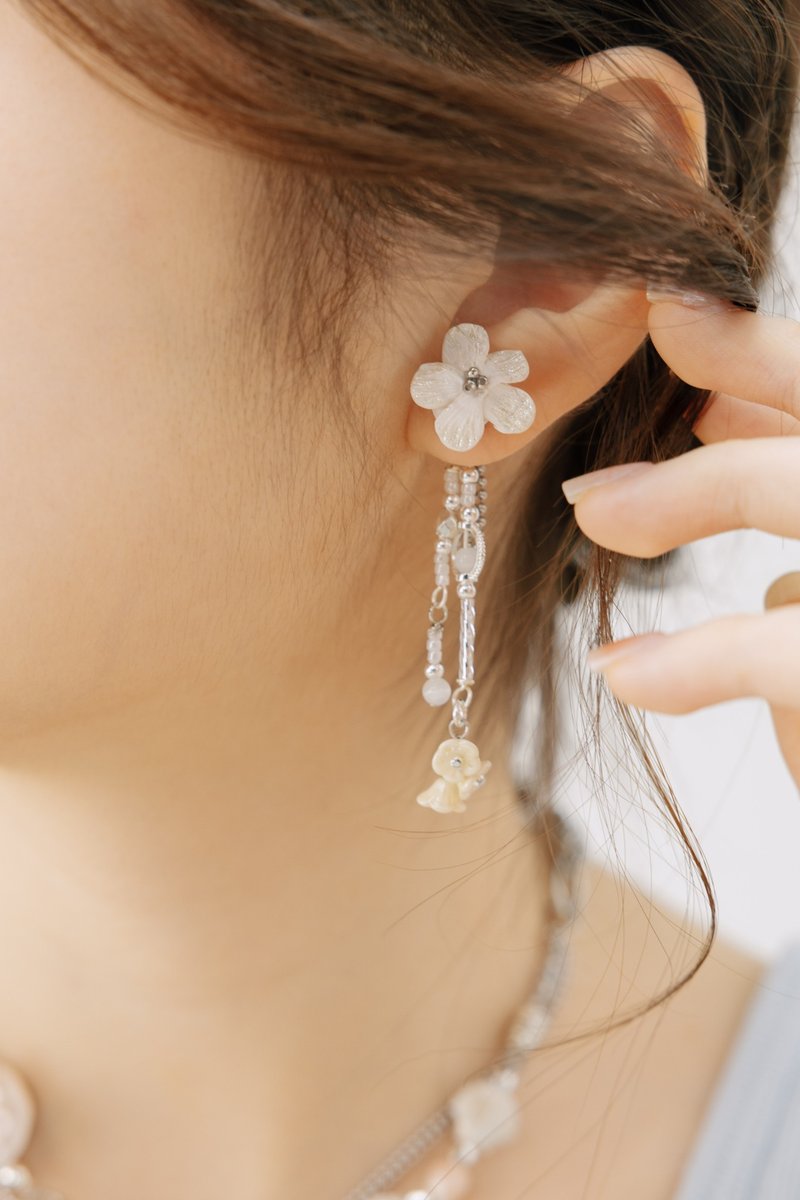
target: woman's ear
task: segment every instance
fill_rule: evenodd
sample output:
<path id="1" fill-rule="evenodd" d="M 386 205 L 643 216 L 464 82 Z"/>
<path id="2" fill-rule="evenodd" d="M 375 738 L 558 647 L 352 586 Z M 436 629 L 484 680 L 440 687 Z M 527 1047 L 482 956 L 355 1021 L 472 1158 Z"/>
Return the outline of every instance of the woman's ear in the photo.
<path id="1" fill-rule="evenodd" d="M 448 323 L 432 331 L 419 352 L 419 363 L 441 361 L 443 337 L 450 325 L 469 323 L 483 326 L 489 334 L 491 350 L 522 350 L 531 367 L 528 378 L 513 385 L 530 393 L 536 409 L 532 425 L 522 433 L 503 434 L 487 421 L 480 441 L 468 452 L 455 452 L 441 443 L 434 427 L 436 413 L 409 399 L 407 439 L 411 448 L 459 465 L 486 464 L 503 459 L 528 445 L 547 426 L 602 388 L 635 352 L 647 334 L 648 304 L 644 289 L 562 279 L 535 264 L 502 260 L 474 286 L 454 298 L 452 277 L 449 281 Z M 597 120 L 597 105 L 625 106 L 647 134 L 655 134 L 669 149 L 678 167 L 702 185 L 707 185 L 706 122 L 703 100 L 690 74 L 671 57 L 655 49 L 631 46 L 599 52 L 570 64 L 560 72 L 576 82 L 573 119 L 582 119 L 582 105 L 592 105 Z"/>
<path id="2" fill-rule="evenodd" d="M 575 61 L 561 70 L 560 74 L 575 81 L 584 92 L 585 100 L 576 95 L 576 109 L 586 102 L 609 100 L 622 105 L 665 145 L 680 168 L 702 185 L 707 187 L 708 173 L 706 138 L 707 128 L 705 108 L 699 89 L 691 75 L 670 55 L 650 47 L 624 46 L 596 53 Z"/>

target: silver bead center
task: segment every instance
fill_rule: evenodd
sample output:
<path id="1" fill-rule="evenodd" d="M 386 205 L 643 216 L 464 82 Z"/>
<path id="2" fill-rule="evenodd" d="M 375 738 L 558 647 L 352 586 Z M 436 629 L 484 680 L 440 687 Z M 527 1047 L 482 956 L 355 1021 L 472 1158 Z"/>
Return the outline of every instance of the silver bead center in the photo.
<path id="1" fill-rule="evenodd" d="M 488 378 L 480 373 L 480 369 L 476 366 L 472 366 L 465 372 L 464 385 L 464 390 L 468 391 L 483 390 L 488 386 Z"/>

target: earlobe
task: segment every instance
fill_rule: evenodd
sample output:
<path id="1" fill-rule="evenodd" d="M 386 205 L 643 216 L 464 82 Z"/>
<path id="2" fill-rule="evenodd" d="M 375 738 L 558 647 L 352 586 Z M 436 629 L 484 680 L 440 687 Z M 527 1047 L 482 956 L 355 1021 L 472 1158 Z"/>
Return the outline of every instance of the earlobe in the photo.
<path id="1" fill-rule="evenodd" d="M 591 397 L 624 365 L 646 336 L 649 306 L 643 290 L 615 285 L 598 285 L 586 299 L 563 314 L 527 307 L 497 323 L 487 309 L 484 324 L 499 362 L 524 357 L 529 366 L 529 374 L 515 373 L 515 380 L 502 380 L 498 395 L 489 402 L 489 415 L 481 407 L 469 438 L 472 449 L 459 451 L 446 447 L 438 436 L 432 413 L 447 405 L 460 406 L 453 419 L 463 417 L 462 408 L 471 406 L 460 375 L 439 379 L 437 363 L 425 364 L 414 373 L 416 395 L 409 398 L 407 439 L 412 448 L 456 466 L 487 465 L 506 458 L 525 447 L 565 413 Z M 531 401 L 529 424 L 525 410 L 525 394 Z M 432 392 L 426 394 L 429 379 L 434 379 Z M 502 411 L 509 400 L 511 412 Z"/>

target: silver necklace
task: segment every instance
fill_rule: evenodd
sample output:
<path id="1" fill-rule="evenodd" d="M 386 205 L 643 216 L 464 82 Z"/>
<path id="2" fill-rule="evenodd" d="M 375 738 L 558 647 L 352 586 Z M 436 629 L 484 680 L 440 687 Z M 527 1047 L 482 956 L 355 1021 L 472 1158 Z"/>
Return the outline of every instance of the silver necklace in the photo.
<path id="1" fill-rule="evenodd" d="M 469 1192 L 470 1169 L 486 1150 L 512 1140 L 518 1128 L 518 1107 L 515 1094 L 526 1057 L 542 1042 L 549 1026 L 554 1006 L 563 988 L 569 940 L 568 931 L 576 910 L 576 866 L 582 855 L 582 841 L 574 827 L 561 814 L 548 813 L 550 836 L 558 843 L 550 873 L 550 931 L 543 964 L 534 989 L 512 1016 L 502 1052 L 492 1066 L 471 1077 L 438 1109 L 427 1118 L 356 1187 L 347 1194 L 344 1200 L 459 1200 Z M 8 1062 L 0 1061 L 0 1200 L 66 1200 L 61 1193 L 37 1186 L 22 1160 L 35 1125 L 36 1105 L 33 1094 L 22 1073 Z M 448 1133 L 452 1144 L 418 1186 L 400 1193 L 389 1190 Z"/>
<path id="2" fill-rule="evenodd" d="M 551 838 L 557 842 L 550 874 L 550 929 L 544 960 L 535 986 L 511 1018 L 502 1051 L 493 1064 L 467 1080 L 446 1102 L 413 1131 L 389 1156 L 346 1196 L 343 1200 L 460 1200 L 470 1192 L 470 1170 L 485 1151 L 511 1141 L 518 1131 L 519 1112 L 516 1094 L 525 1060 L 543 1041 L 566 980 L 566 964 L 570 942 L 569 931 L 578 906 L 576 867 L 583 857 L 583 842 L 575 826 L 560 814 L 550 810 L 547 823 Z M 449 1134 L 450 1146 L 416 1186 L 404 1191 L 389 1190 L 426 1155 L 442 1137 Z"/>

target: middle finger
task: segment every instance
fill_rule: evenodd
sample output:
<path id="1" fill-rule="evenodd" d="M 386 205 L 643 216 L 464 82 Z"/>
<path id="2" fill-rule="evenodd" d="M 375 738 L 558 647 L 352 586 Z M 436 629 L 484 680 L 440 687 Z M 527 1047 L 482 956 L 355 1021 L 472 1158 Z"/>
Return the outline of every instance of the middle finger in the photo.
<path id="1" fill-rule="evenodd" d="M 612 550 L 640 557 L 654 557 L 685 543 L 723 531 L 751 527 L 780 536 L 800 538 L 800 439 L 766 437 L 754 439 L 732 439 L 696 448 L 676 458 L 644 465 L 642 470 L 605 482 L 601 481 L 576 495 L 569 485 L 578 481 L 565 481 L 564 490 L 568 500 L 575 503 L 577 524 L 592 540 Z M 588 486 L 594 482 L 590 476 L 582 478 Z"/>
<path id="2" fill-rule="evenodd" d="M 696 437 L 706 444 L 732 438 L 746 438 L 776 436 L 798 436 L 800 432 L 800 420 L 784 412 L 723 393 L 710 396 L 702 412 L 693 422 L 692 430 Z"/>
<path id="3" fill-rule="evenodd" d="M 792 319 L 749 312 L 716 303 L 704 308 L 688 307 L 672 301 L 659 300 L 651 305 L 648 320 L 651 340 L 660 355 L 681 379 L 699 389 L 726 393 L 800 417 L 800 324 Z"/>

